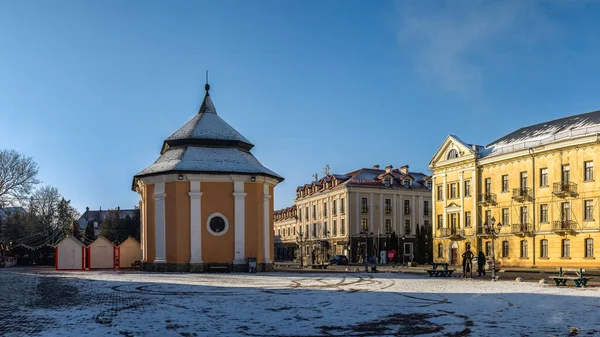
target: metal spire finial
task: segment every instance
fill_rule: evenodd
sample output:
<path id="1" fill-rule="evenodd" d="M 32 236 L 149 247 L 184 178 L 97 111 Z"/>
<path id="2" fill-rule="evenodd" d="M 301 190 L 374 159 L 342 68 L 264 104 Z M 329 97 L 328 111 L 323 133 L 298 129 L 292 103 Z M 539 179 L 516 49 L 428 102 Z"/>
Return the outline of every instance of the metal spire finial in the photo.
<path id="1" fill-rule="evenodd" d="M 207 95 L 208 93 L 208 92 L 210 89 L 210 85 L 208 83 L 208 70 L 206 70 L 206 81 L 205 88 Z"/>

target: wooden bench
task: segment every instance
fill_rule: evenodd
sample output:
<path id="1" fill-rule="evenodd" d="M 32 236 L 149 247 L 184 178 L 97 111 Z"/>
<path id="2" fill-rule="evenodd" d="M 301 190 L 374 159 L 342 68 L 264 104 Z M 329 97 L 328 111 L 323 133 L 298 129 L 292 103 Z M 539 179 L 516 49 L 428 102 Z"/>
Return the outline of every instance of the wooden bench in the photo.
<path id="1" fill-rule="evenodd" d="M 429 277 L 451 277 L 452 273 L 455 271 L 453 270 L 449 270 L 449 264 L 447 263 L 432 263 L 432 269 L 430 270 L 426 270 L 429 275 Z M 442 267 L 442 269 L 438 269 L 438 267 Z"/>
<path id="2" fill-rule="evenodd" d="M 141 267 L 141 261 L 137 260 L 139 261 L 133 261 L 135 262 L 131 263 L 131 268 L 134 269 L 140 269 Z"/>
<path id="3" fill-rule="evenodd" d="M 559 276 L 554 276 L 548 277 L 555 281 L 556 286 L 567 286 L 567 281 L 572 280 L 576 287 L 586 287 L 588 281 L 592 278 L 588 277 L 584 277 L 585 269 L 579 268 L 563 268 L 562 267 L 558 268 L 559 272 Z M 578 277 L 570 276 L 565 276 L 564 273 L 569 272 L 575 273 Z"/>

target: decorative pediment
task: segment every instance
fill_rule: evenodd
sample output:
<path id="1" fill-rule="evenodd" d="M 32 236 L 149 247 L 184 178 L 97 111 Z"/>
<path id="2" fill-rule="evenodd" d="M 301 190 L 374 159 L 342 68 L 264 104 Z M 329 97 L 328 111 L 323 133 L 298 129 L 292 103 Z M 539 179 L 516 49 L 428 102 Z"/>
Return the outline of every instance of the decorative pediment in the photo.
<path id="1" fill-rule="evenodd" d="M 453 202 L 452 202 L 446 206 L 446 210 L 449 211 L 460 211 L 461 207 L 461 206 Z"/>
<path id="2" fill-rule="evenodd" d="M 437 165 L 438 162 L 450 161 L 457 160 L 457 158 L 472 157 L 475 153 L 472 147 L 468 144 L 464 142 L 458 137 L 453 135 L 449 135 L 436 152 L 428 165 L 432 168 Z"/>

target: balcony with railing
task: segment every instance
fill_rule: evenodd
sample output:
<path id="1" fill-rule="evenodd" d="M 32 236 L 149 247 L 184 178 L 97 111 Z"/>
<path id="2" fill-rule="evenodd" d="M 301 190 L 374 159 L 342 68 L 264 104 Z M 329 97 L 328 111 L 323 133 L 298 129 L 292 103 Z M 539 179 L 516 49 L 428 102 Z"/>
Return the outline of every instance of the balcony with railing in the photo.
<path id="1" fill-rule="evenodd" d="M 478 197 L 478 200 L 479 204 L 484 206 L 491 205 L 496 205 L 497 203 L 496 193 L 480 193 Z"/>
<path id="2" fill-rule="evenodd" d="M 440 237 L 447 238 L 463 238 L 465 237 L 465 233 L 464 229 L 452 228 L 442 228 L 440 231 Z"/>
<path id="3" fill-rule="evenodd" d="M 572 220 L 557 220 L 559 221 L 554 221 L 553 224 L 552 231 L 556 233 L 563 233 L 570 232 L 576 229 L 576 222 Z"/>
<path id="4" fill-rule="evenodd" d="M 520 202 L 530 201 L 532 198 L 532 189 L 527 187 L 523 187 L 519 188 L 515 188 L 513 189 L 512 198 L 514 200 Z"/>
<path id="5" fill-rule="evenodd" d="M 560 197 L 576 196 L 577 194 L 577 184 L 576 184 L 572 182 L 559 182 L 553 184 L 553 194 Z"/>
<path id="6" fill-rule="evenodd" d="M 533 225 L 530 223 L 520 223 L 518 224 L 513 224 L 512 227 L 512 233 L 516 235 L 530 235 L 533 231 Z"/>

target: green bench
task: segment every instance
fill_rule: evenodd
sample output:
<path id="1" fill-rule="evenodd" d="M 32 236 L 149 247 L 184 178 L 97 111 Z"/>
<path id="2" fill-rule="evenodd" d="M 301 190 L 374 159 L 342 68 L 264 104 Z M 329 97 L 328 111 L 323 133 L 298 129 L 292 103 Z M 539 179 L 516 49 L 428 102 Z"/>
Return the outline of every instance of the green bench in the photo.
<path id="1" fill-rule="evenodd" d="M 572 280 L 576 287 L 586 287 L 588 281 L 592 278 L 588 277 L 584 277 L 585 269 L 581 268 L 563 268 L 561 267 L 557 269 L 559 270 L 559 276 L 553 276 L 549 277 L 554 281 L 556 286 L 567 286 L 567 281 Z M 565 272 L 571 272 L 575 273 L 578 277 L 570 276 L 565 276 Z"/>
<path id="2" fill-rule="evenodd" d="M 451 277 L 451 276 L 454 271 L 455 270 L 452 270 L 448 269 L 449 265 L 448 263 L 433 263 L 432 265 L 432 269 L 430 270 L 426 270 L 429 275 L 429 277 Z M 438 269 L 438 267 L 442 267 L 442 269 Z"/>

